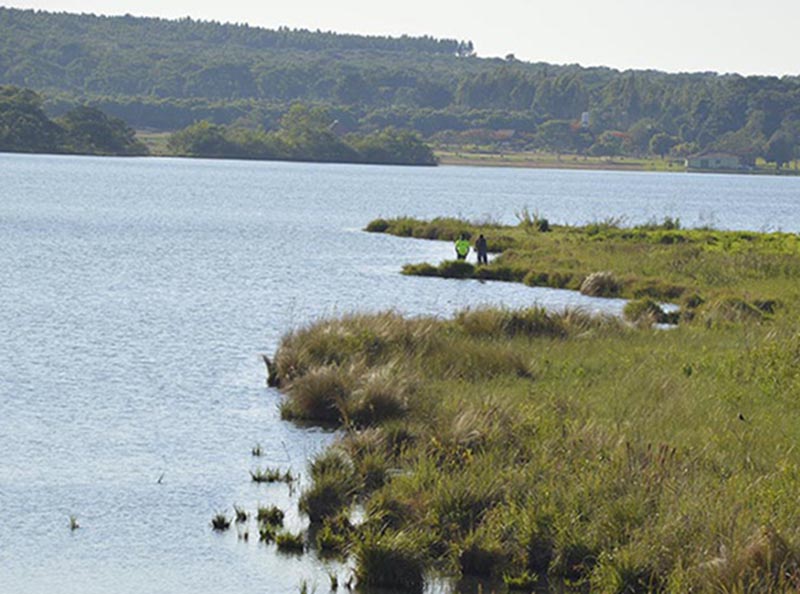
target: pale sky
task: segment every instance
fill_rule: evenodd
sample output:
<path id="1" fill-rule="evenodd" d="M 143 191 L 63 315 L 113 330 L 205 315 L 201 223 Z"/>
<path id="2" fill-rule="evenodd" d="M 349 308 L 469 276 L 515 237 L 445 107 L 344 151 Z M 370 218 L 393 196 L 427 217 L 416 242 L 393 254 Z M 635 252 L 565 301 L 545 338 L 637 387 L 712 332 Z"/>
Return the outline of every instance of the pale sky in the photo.
<path id="1" fill-rule="evenodd" d="M 523 60 L 643 69 L 650 68 L 673 72 L 684 71 L 738 72 L 744 74 L 800 74 L 800 0 L 673 0 L 658 2 L 639 0 L 506 0 L 499 1 L 403 0 L 382 3 L 378 0 L 250 0 L 119 0 L 104 2 L 97 0 L 11 0 L 3 6 L 59 11 L 146 16 L 179 17 L 244 23 L 271 28 L 282 26 L 352 33 L 390 35 L 421 35 L 472 40 L 480 56 L 504 56 L 510 52 Z"/>

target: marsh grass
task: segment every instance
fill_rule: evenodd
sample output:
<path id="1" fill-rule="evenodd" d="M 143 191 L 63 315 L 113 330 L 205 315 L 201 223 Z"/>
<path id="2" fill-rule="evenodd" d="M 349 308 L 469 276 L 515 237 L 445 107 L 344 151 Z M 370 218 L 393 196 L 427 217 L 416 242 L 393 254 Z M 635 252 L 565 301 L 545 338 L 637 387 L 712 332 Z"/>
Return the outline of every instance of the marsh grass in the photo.
<path id="1" fill-rule="evenodd" d="M 312 523 L 320 523 L 327 519 L 335 516 L 349 506 L 357 490 L 356 476 L 352 463 L 343 452 L 331 450 L 317 457 L 311 464 L 310 473 L 312 480 L 312 485 L 302 493 L 299 502 L 299 510 L 307 515 Z"/>
<path id="2" fill-rule="evenodd" d="M 359 584 L 378 587 L 399 588 L 409 592 L 421 592 L 424 586 L 425 556 L 420 544 L 425 540 L 421 535 L 404 532 L 390 532 L 381 534 L 367 533 L 355 547 L 356 573 Z"/>
<path id="3" fill-rule="evenodd" d="M 234 505 L 235 518 L 237 523 L 244 523 L 248 521 L 249 515 L 245 509 L 238 506 Z"/>
<path id="4" fill-rule="evenodd" d="M 294 533 L 287 531 L 280 531 L 275 536 L 274 541 L 279 551 L 288 553 L 303 554 L 305 547 L 305 542 L 302 532 Z"/>
<path id="5" fill-rule="evenodd" d="M 355 553 L 361 576 L 377 581 L 387 565 L 391 583 L 421 583 L 395 567 L 416 576 L 435 566 L 488 577 L 537 575 L 542 582 L 564 580 L 581 584 L 585 591 L 616 592 L 656 590 L 710 592 L 787 591 L 794 588 L 800 535 L 793 493 L 800 492 L 800 455 L 794 445 L 800 437 L 800 412 L 794 404 L 800 389 L 800 331 L 789 295 L 783 293 L 780 306 L 755 318 L 720 315 L 710 323 L 697 323 L 719 307 L 714 299 L 696 299 L 695 321 L 665 332 L 572 312 L 481 310 L 463 312 L 451 320 L 405 319 L 395 314 L 370 314 L 323 321 L 288 335 L 285 344 L 295 362 L 289 385 L 320 365 L 336 365 L 348 372 L 347 417 L 339 442 L 310 465 L 311 484 L 301 497 L 301 508 L 319 528 L 314 541 L 319 549 L 344 546 Z M 354 422 L 358 393 L 373 375 L 376 386 L 401 386 L 403 410 Z M 355 501 L 363 502 L 366 517 L 362 525 L 339 533 L 331 523 Z M 396 538 L 406 543 L 411 562 L 396 562 L 390 550 Z M 750 305 L 762 299 L 763 294 L 743 300 Z"/>
<path id="6" fill-rule="evenodd" d="M 273 526 L 283 526 L 284 516 L 285 518 L 284 512 L 276 506 L 258 506 L 256 517 L 258 523 Z"/>
<path id="7" fill-rule="evenodd" d="M 263 468 L 250 472 L 252 482 L 261 483 L 268 483 L 283 482 L 288 484 L 293 482 L 295 478 L 289 470 L 283 471 L 277 468 Z"/>
<path id="8" fill-rule="evenodd" d="M 797 301 L 783 298 L 793 294 L 794 280 L 800 276 L 800 237 L 789 233 L 761 233 L 704 229 L 683 229 L 677 219 L 669 218 L 633 227 L 627 226 L 624 219 L 611 219 L 573 227 L 547 224 L 550 232 L 531 231 L 535 226 L 533 216 L 529 213 L 518 226 L 488 226 L 449 219 L 445 223 L 407 218 L 383 220 L 383 232 L 397 235 L 450 240 L 462 232 L 472 236 L 484 233 L 489 243 L 499 239 L 502 253 L 488 265 L 470 269 L 464 262 L 438 264 L 409 264 L 403 267 L 403 273 L 417 275 L 522 282 L 528 285 L 579 290 L 583 284 L 588 295 L 651 298 L 658 301 L 677 301 L 684 295 L 698 295 L 706 301 L 729 295 L 750 302 L 760 300 Z M 604 270 L 611 275 L 601 279 L 592 275 Z"/>
<path id="9" fill-rule="evenodd" d="M 211 523 L 213 530 L 218 531 L 225 531 L 229 529 L 231 524 L 231 520 L 223 513 L 218 513 L 212 518 Z"/>
<path id="10" fill-rule="evenodd" d="M 71 531 L 74 531 L 80 528 L 80 525 L 76 516 L 74 515 L 70 515 L 69 518 L 69 526 Z"/>

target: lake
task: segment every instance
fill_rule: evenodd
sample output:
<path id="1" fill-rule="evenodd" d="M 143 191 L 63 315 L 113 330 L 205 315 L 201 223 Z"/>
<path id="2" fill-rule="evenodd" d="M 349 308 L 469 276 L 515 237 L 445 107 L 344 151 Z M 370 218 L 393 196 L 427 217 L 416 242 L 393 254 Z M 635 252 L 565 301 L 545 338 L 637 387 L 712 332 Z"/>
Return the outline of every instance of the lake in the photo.
<path id="1" fill-rule="evenodd" d="M 248 471 L 272 465 L 301 475 L 309 458 L 332 441 L 332 433 L 279 420 L 280 394 L 265 385 L 260 353 L 273 353 L 283 333 L 326 315 L 392 309 L 411 315 L 447 316 L 462 307 L 483 305 L 569 307 L 618 314 L 625 302 L 587 298 L 571 292 L 517 285 L 400 276 L 401 264 L 451 258 L 452 245 L 364 233 L 361 229 L 373 218 L 406 215 L 428 218 L 441 215 L 513 223 L 521 208 L 539 212 L 553 223 L 579 223 L 621 217 L 630 224 L 678 216 L 684 226 L 705 225 L 736 229 L 800 231 L 800 178 L 442 167 L 422 168 L 221 161 L 0 155 L 0 508 L 5 513 L 0 535 L 0 590 L 16 593 L 297 592 L 302 581 L 327 592 L 329 571 L 346 580 L 347 568 L 312 556 L 284 556 L 259 543 L 253 522 L 218 535 L 209 528 L 212 515 L 239 505 L 253 512 L 258 504 L 278 504 L 288 512 L 287 525 L 296 530 L 304 525 L 286 485 L 252 484 Z M 250 456 L 256 443 L 265 450 L 261 459 Z M 72 514 L 82 527 L 74 532 L 68 526 Z"/>

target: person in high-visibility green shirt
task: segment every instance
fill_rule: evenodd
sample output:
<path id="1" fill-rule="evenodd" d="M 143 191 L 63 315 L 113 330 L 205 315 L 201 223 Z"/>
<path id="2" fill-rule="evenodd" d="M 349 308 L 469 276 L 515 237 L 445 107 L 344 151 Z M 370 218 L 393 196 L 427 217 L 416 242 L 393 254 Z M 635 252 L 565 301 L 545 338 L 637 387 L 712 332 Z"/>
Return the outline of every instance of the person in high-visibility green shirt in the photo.
<path id="1" fill-rule="evenodd" d="M 470 244 L 463 233 L 455 243 L 455 247 L 456 255 L 458 260 L 465 260 L 470 250 Z"/>

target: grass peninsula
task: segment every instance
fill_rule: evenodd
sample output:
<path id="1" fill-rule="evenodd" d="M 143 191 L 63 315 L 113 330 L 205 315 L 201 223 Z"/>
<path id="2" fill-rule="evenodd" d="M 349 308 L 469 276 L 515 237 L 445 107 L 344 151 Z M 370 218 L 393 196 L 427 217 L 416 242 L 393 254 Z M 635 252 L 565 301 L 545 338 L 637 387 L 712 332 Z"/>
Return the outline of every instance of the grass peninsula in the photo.
<path id="1" fill-rule="evenodd" d="M 793 234 L 682 229 L 676 220 L 626 229 L 612 221 L 579 227 L 561 227 L 525 212 L 516 226 L 479 224 L 453 219 L 372 221 L 370 229 L 404 236 L 449 239 L 456 233 L 484 233 L 497 257 L 486 267 L 457 263 L 412 266 L 404 271 L 456 278 L 483 278 L 578 288 L 597 272 L 608 273 L 592 290 L 634 298 L 680 302 L 679 323 L 670 330 L 656 329 L 648 312 L 630 313 L 631 321 L 567 311 L 480 309 L 461 311 L 453 319 L 406 318 L 396 313 L 354 314 L 323 320 L 286 334 L 270 366 L 269 382 L 284 392 L 283 417 L 339 426 L 342 439 L 311 463 L 312 484 L 302 493 L 300 507 L 318 529 L 354 555 L 360 583 L 420 591 L 431 569 L 455 576 L 479 576 L 487 589 L 543 590 L 555 586 L 569 592 L 780 592 L 796 590 L 800 582 L 800 533 L 795 502 L 800 483 L 799 334 L 797 276 L 800 266 L 800 244 Z M 365 521 L 354 526 L 349 513 L 356 502 L 365 508 Z"/>

